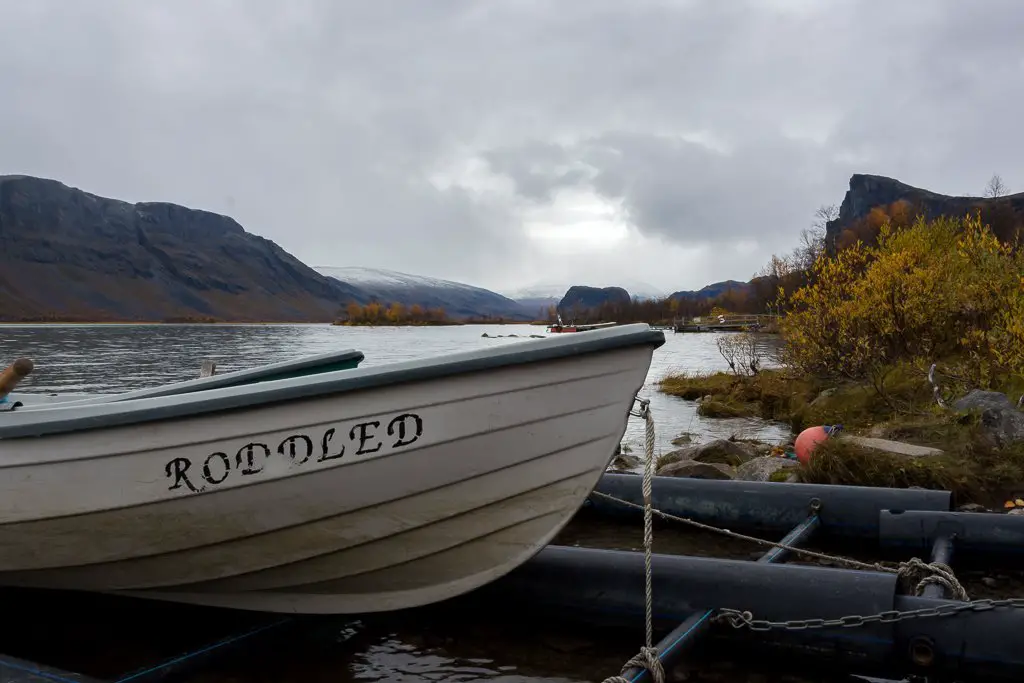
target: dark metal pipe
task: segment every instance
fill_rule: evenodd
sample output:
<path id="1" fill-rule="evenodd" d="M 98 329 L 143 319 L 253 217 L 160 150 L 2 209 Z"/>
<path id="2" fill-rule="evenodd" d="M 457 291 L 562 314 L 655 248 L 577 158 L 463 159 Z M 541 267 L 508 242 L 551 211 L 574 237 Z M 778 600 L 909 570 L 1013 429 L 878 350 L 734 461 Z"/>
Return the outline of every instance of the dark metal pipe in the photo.
<path id="1" fill-rule="evenodd" d="M 951 567 L 953 553 L 953 538 L 949 535 L 942 535 L 935 538 L 933 545 L 930 559 L 932 563 L 941 563 Z M 937 599 L 949 598 L 953 596 L 948 595 L 948 589 L 943 584 L 933 583 L 929 583 L 924 588 L 922 592 L 922 597 Z"/>
<path id="2" fill-rule="evenodd" d="M 5 655 L 0 655 L 0 681 L 7 683 L 104 683 L 103 681 L 77 673 L 64 671 L 60 669 Z"/>
<path id="3" fill-rule="evenodd" d="M 818 567 L 656 554 L 652 559 L 653 610 L 656 623 L 671 628 L 693 615 L 722 607 L 750 610 L 757 619 L 784 620 L 811 618 L 835 618 L 846 615 L 875 613 L 891 609 L 897 580 L 893 574 Z M 557 546 L 548 546 L 528 563 L 499 580 L 466 596 L 471 603 L 518 610 L 531 607 L 540 611 L 589 622 L 608 621 L 642 628 L 645 611 L 643 553 Z M 840 643 L 845 652 L 855 658 L 880 659 L 888 654 L 892 644 L 892 625 L 874 624 L 856 629 L 837 629 L 784 633 L 789 647 L 803 650 L 823 637 L 832 644 Z M 772 634 L 757 633 L 759 639 Z"/>
<path id="4" fill-rule="evenodd" d="M 989 513 L 946 512 L 919 510 L 908 510 L 901 512 L 893 510 L 884 510 L 879 513 L 880 542 L 884 546 L 898 546 L 907 547 L 917 552 L 927 551 L 932 545 L 937 537 L 955 535 L 955 546 L 957 553 L 1015 555 L 1024 554 L 1024 517 Z"/>
<path id="5" fill-rule="evenodd" d="M 655 476 L 652 488 L 652 505 L 663 512 L 704 522 L 719 524 L 733 529 L 766 530 L 785 533 L 806 519 L 811 503 L 817 499 L 821 504 L 821 524 L 830 535 L 875 538 L 879 530 L 879 513 L 883 510 L 914 510 L 949 511 L 952 499 L 950 492 L 919 489 L 895 489 L 844 486 L 708 480 Z M 627 474 L 604 474 L 595 490 L 642 506 L 641 476 Z M 642 512 L 592 495 L 585 504 L 585 509 L 598 513 L 630 519 L 641 519 Z"/>
<path id="6" fill-rule="evenodd" d="M 903 658 L 903 673 L 927 674 L 930 680 L 1011 681 L 1020 682 L 1024 676 L 1024 609 L 1001 608 L 984 611 L 968 611 L 952 616 L 908 619 L 898 622 L 895 629 L 896 653 Z M 928 608 L 961 603 L 911 596 L 896 596 L 895 609 L 902 611 Z"/>
<path id="7" fill-rule="evenodd" d="M 919 618 L 847 628 L 777 629 L 756 632 L 708 623 L 711 638 L 741 641 L 752 653 L 757 647 L 776 654 L 786 651 L 842 660 L 849 668 L 880 675 L 926 673 L 937 681 L 948 675 L 962 681 L 1024 681 L 1024 609 L 996 609 L 941 617 Z M 659 624 L 677 625 L 686 618 L 722 607 L 749 610 L 755 618 L 775 621 L 872 615 L 889 610 L 910 610 L 962 602 L 896 595 L 896 575 L 886 573 L 696 557 L 655 555 L 652 562 L 654 615 Z M 643 553 L 549 546 L 525 565 L 497 581 L 457 600 L 474 609 L 533 610 L 586 623 L 607 619 L 641 631 L 645 612 Z"/>

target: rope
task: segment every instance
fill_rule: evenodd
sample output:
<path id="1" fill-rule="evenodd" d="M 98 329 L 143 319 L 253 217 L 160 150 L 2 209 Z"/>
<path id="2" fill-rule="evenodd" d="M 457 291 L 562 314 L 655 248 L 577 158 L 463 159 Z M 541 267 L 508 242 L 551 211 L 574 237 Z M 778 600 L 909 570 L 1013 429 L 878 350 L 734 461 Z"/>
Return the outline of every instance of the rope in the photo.
<path id="1" fill-rule="evenodd" d="M 644 524 L 645 604 L 645 646 L 623 666 L 620 675 L 607 678 L 602 683 L 633 683 L 623 675 L 628 671 L 635 668 L 648 671 L 655 683 L 664 683 L 664 670 L 657 651 L 653 646 L 653 589 L 652 585 L 653 521 L 652 489 L 655 466 L 654 452 L 655 448 L 655 425 L 648 401 L 637 398 L 641 409 L 636 413 L 631 413 L 643 418 L 645 422 L 645 466 L 642 484 Z"/>
<path id="2" fill-rule="evenodd" d="M 741 540 L 786 550 L 804 556 L 845 565 L 851 568 L 878 571 L 895 574 L 900 578 L 909 579 L 916 575 L 925 575 L 916 586 L 915 593 L 919 595 L 925 586 L 932 583 L 940 584 L 947 588 L 955 599 L 968 601 L 967 592 L 956 578 L 949 566 L 943 563 L 926 563 L 917 557 L 901 563 L 895 568 L 879 563 L 869 563 L 805 549 L 779 542 L 775 542 L 739 533 L 661 511 L 652 507 L 645 501 L 645 507 L 595 490 L 592 494 L 632 508 L 644 510 L 646 515 L 648 507 L 654 515 L 667 520 L 679 522 L 698 528 Z"/>
<path id="3" fill-rule="evenodd" d="M 970 601 L 966 591 L 956 578 L 952 569 L 949 565 L 941 562 L 926 563 L 915 557 L 906 562 L 900 564 L 898 574 L 903 578 L 909 579 L 916 575 L 924 574 L 915 587 L 915 595 L 921 595 L 925 586 L 935 584 L 943 586 L 955 600 Z"/>
<path id="4" fill-rule="evenodd" d="M 605 679 L 602 683 L 632 683 L 631 679 L 626 678 L 624 674 L 632 668 L 646 669 L 650 673 L 652 678 L 655 683 L 664 683 L 665 679 L 664 669 L 655 649 L 647 647 L 642 647 L 639 653 L 631 658 L 623 667 L 620 675 L 612 676 Z"/>
<path id="5" fill-rule="evenodd" d="M 645 467 L 642 484 L 642 491 L 644 503 L 644 542 L 645 564 L 645 600 L 646 646 L 650 650 L 653 646 L 653 600 L 652 577 L 653 525 L 652 489 L 655 466 L 654 460 L 655 432 L 653 417 L 648 404 L 642 404 L 641 413 L 645 420 Z"/>

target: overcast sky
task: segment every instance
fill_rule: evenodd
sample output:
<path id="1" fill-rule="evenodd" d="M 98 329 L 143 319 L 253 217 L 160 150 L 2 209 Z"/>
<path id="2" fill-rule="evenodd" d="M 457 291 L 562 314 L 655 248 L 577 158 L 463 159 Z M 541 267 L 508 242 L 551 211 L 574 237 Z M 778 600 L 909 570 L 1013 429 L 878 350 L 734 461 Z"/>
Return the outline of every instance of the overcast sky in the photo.
<path id="1" fill-rule="evenodd" d="M 459 280 L 504 291 L 542 281 L 606 284 L 619 278 L 645 281 L 669 291 L 729 278 L 748 279 L 774 251 L 789 251 L 820 204 L 841 202 L 851 172 L 877 173 L 948 194 L 980 194 L 994 172 L 1014 191 L 1024 191 L 1024 3 L 1019 0 L 704 0 L 0 0 L 0 173 L 23 173 L 53 178 L 94 193 L 134 201 L 167 201 L 229 214 L 250 231 L 271 239 L 310 265 L 375 266 Z"/>

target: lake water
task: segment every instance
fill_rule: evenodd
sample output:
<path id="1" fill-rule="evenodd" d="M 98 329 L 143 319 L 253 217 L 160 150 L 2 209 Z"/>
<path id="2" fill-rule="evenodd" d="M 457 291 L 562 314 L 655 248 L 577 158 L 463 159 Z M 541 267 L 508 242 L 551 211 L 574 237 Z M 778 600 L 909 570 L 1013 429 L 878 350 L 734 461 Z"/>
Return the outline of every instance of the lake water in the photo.
<path id="1" fill-rule="evenodd" d="M 204 359 L 214 359 L 220 372 L 337 349 L 356 348 L 366 355 L 363 366 L 522 342 L 524 335 L 544 334 L 543 326 L 471 326 L 420 328 L 352 328 L 315 325 L 0 325 L 0 363 L 5 365 L 21 355 L 34 359 L 36 369 L 18 391 L 56 393 L 109 393 L 195 378 Z M 229 681 L 437 681 L 523 683 L 598 681 L 617 672 L 624 661 L 634 654 L 642 642 L 642 632 L 606 640 L 547 624 L 515 624 L 512 615 L 496 615 L 494 623 L 476 624 L 434 618 L 427 623 L 386 616 L 337 630 L 325 643 L 281 642 L 282 650 L 265 653 L 270 660 L 236 660 L 188 680 L 222 683 Z M 657 429 L 657 451 L 672 450 L 671 440 L 684 431 L 702 440 L 735 434 L 774 441 L 788 437 L 786 427 L 752 420 L 708 420 L 697 415 L 693 403 L 658 393 L 655 382 L 670 372 L 725 369 L 712 334 L 666 334 L 666 344 L 656 351 L 641 397 L 650 398 Z M 722 661 L 701 673 L 698 679 L 736 682 L 777 680 L 763 673 L 743 674 Z M 636 454 L 642 453 L 643 424 L 633 417 L 623 440 Z M 122 652 L 136 647 L 107 642 L 106 646 Z M 141 626 L 130 630 L 138 637 Z"/>
<path id="2" fill-rule="evenodd" d="M 35 370 L 19 387 L 19 392 L 100 393 L 116 392 L 195 378 L 204 359 L 215 360 L 219 372 L 352 347 L 366 354 L 361 367 L 521 342 L 531 334 L 545 334 L 544 327 L 523 325 L 485 325 L 434 327 L 352 327 L 317 325 L 0 325 L 0 363 L 5 364 L 22 355 L 35 360 Z M 738 435 L 775 442 L 788 436 L 786 426 L 747 419 L 707 419 L 696 415 L 696 404 L 660 393 L 656 382 L 670 372 L 718 370 L 727 368 L 715 345 L 716 334 L 678 334 L 668 331 L 665 345 L 655 352 L 641 397 L 650 399 L 656 426 L 657 454 L 674 449 L 670 440 L 687 431 L 700 440 Z M 622 442 L 639 455 L 643 451 L 644 427 L 639 418 L 631 418 Z"/>

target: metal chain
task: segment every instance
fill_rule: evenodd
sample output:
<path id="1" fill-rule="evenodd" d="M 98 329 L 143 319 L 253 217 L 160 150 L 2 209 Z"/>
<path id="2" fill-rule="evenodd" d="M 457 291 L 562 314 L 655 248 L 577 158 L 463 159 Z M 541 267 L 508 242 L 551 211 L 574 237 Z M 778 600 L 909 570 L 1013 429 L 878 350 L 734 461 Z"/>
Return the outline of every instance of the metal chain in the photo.
<path id="1" fill-rule="evenodd" d="M 773 629 L 792 630 L 802 630 L 839 627 L 848 628 L 863 626 L 873 623 L 892 623 L 915 618 L 929 618 L 950 616 L 967 612 L 980 612 L 998 608 L 1024 609 L 1024 598 L 1008 598 L 1004 599 L 980 599 L 968 602 L 948 602 L 938 606 L 905 611 L 889 610 L 868 616 L 853 615 L 830 619 L 815 619 L 780 621 L 755 620 L 751 612 L 725 608 L 721 608 L 712 619 L 716 621 L 725 621 L 735 628 L 748 628 L 754 631 L 768 631 Z"/>
<path id="2" fill-rule="evenodd" d="M 645 567 L 645 646 L 624 665 L 619 675 L 606 678 L 602 683 L 631 683 L 623 674 L 634 668 L 645 669 L 650 673 L 654 683 L 664 683 L 664 670 L 658 655 L 657 649 L 653 647 L 653 589 L 652 585 L 653 523 L 652 487 L 654 475 L 655 427 L 652 413 L 650 409 L 650 401 L 636 397 L 636 401 L 641 405 L 637 412 L 631 410 L 630 414 L 645 419 L 645 466 L 642 484 L 644 523 L 644 534 L 643 538 Z"/>

